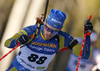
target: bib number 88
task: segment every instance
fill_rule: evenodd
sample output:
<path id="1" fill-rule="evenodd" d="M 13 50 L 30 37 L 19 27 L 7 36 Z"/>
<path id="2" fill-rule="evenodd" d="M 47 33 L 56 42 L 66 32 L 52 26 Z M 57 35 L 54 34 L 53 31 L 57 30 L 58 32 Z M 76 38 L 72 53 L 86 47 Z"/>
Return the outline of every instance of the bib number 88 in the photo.
<path id="1" fill-rule="evenodd" d="M 32 62 L 36 62 L 38 64 L 43 64 L 47 58 L 48 57 L 43 56 L 39 57 L 39 56 L 35 54 L 31 54 L 28 58 L 29 61 Z M 37 60 L 38 59 L 40 60 Z"/>

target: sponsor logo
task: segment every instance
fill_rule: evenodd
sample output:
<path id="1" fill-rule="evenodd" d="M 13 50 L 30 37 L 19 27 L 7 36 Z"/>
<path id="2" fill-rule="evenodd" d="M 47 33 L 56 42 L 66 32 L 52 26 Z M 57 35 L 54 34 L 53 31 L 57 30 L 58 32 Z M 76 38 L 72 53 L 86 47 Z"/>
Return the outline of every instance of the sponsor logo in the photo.
<path id="1" fill-rule="evenodd" d="M 41 70 L 45 69 L 45 67 L 37 67 L 37 70 Z"/>
<path id="2" fill-rule="evenodd" d="M 32 68 L 33 68 L 35 67 L 31 65 L 27 63 L 27 62 L 20 58 L 20 60 L 28 66 Z"/>
<path id="3" fill-rule="evenodd" d="M 55 52 L 55 49 L 45 48 L 47 47 L 43 48 L 39 47 L 35 47 L 31 45 L 30 46 L 30 47 L 38 51 L 42 51 L 51 52 Z"/>
<path id="4" fill-rule="evenodd" d="M 57 45 L 49 43 L 42 43 L 36 42 L 32 42 L 31 45 L 34 45 L 46 47 L 56 48 L 57 46 Z"/>
<path id="5" fill-rule="evenodd" d="M 61 24 L 61 22 L 56 20 L 53 18 L 51 20 L 60 24 Z"/>

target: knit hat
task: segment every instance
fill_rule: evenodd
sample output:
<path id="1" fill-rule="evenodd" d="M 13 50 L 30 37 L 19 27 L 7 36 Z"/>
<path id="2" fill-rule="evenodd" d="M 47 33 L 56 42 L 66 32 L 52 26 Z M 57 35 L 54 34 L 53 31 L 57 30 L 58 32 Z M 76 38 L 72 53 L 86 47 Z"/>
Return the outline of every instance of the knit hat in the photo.
<path id="1" fill-rule="evenodd" d="M 46 22 L 51 26 L 57 29 L 61 29 L 63 26 L 63 24 L 66 18 L 66 14 L 63 12 L 59 10 L 55 9 L 51 9 L 50 12 L 49 16 L 47 17 Z"/>

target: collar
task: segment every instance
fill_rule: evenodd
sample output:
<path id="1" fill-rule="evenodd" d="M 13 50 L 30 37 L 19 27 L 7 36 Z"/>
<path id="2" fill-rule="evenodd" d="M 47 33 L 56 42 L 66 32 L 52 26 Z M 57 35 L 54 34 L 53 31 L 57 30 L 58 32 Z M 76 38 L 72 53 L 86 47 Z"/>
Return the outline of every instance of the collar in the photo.
<path id="1" fill-rule="evenodd" d="M 44 25 L 41 25 L 41 27 L 40 34 L 43 39 L 46 40 L 43 33 L 44 33 Z"/>

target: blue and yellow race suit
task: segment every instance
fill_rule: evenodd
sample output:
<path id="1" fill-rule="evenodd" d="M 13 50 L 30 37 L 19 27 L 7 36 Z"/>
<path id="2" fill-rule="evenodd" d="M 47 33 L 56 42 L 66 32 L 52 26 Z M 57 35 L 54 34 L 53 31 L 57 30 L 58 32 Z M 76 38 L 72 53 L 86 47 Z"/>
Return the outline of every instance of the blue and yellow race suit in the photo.
<path id="1" fill-rule="evenodd" d="M 68 47 L 74 39 L 70 34 L 60 31 L 58 34 L 49 40 L 46 40 L 44 37 L 43 33 L 44 29 L 44 25 L 41 25 L 39 31 L 38 29 L 38 33 L 34 40 L 30 41 L 31 42 L 21 48 L 20 49 L 17 55 L 14 60 L 10 66 L 7 71 L 45 71 L 48 66 L 48 65 L 54 57 L 57 52 L 61 49 L 65 47 Z M 29 36 L 34 34 L 35 32 L 36 34 L 37 26 L 38 25 L 33 25 L 23 28 L 23 30 L 22 30 L 14 35 L 14 36 L 7 40 L 6 39 L 5 45 L 6 47 L 11 48 L 15 47 L 17 45 L 16 41 L 19 37 L 21 35 L 27 35 Z M 85 47 L 82 54 L 82 58 L 87 59 L 89 59 L 91 55 L 90 53 L 92 52 L 89 50 L 91 50 L 90 46 L 91 46 L 90 42 L 90 38 L 91 37 L 87 36 L 86 39 Z M 79 56 L 81 48 L 81 44 L 79 48 L 74 48 L 73 46 L 73 49 L 71 49 L 72 52 L 78 56 Z M 59 43 L 59 40 L 61 42 Z M 62 45 L 58 45 L 60 44 L 61 44 Z"/>

